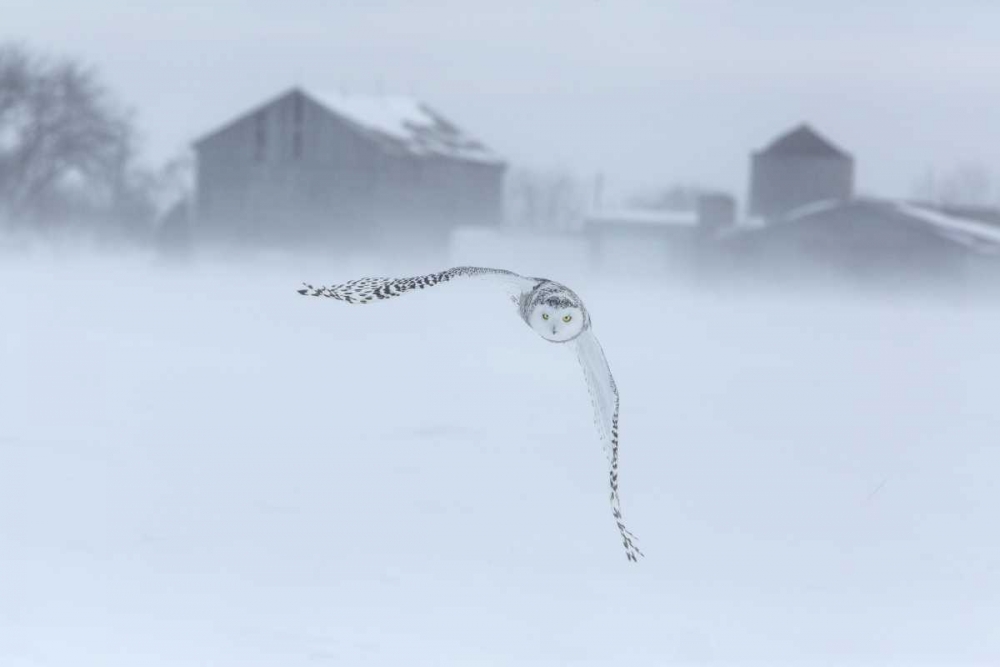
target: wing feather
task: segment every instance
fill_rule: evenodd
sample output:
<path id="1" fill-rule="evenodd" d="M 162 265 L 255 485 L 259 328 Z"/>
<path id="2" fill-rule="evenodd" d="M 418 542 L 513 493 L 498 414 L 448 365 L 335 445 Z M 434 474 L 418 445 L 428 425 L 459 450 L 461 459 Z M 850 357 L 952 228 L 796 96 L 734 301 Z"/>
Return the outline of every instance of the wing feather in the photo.
<path id="1" fill-rule="evenodd" d="M 594 422 L 609 461 L 610 500 L 614 519 L 622 539 L 627 558 L 633 562 L 644 553 L 635 545 L 637 538 L 624 526 L 619 493 L 619 455 L 618 432 L 619 397 L 618 390 L 602 348 L 593 331 L 589 328 L 572 341 L 585 377 L 594 410 Z"/>
<path id="2" fill-rule="evenodd" d="M 393 298 L 409 292 L 420 290 L 446 283 L 459 278 L 470 278 L 487 279 L 504 287 L 511 298 L 515 300 L 525 291 L 529 291 L 538 281 L 507 270 L 481 267 L 455 267 L 439 272 L 420 276 L 401 278 L 369 277 L 353 280 L 337 285 L 317 287 L 306 283 L 297 292 L 302 295 L 331 298 L 353 304 L 365 304 L 375 301 Z"/>

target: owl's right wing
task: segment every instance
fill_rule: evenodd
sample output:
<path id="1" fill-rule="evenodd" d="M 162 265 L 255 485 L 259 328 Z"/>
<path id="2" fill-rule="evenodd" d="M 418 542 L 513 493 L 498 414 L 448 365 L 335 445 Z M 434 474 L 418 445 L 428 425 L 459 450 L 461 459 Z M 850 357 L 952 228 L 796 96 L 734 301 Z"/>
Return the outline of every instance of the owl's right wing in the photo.
<path id="1" fill-rule="evenodd" d="M 617 387 L 601 345 L 591 329 L 587 328 L 576 338 L 571 341 L 583 371 L 594 410 L 594 423 L 609 460 L 610 501 L 616 526 L 619 531 L 628 560 L 635 562 L 643 553 L 635 544 L 637 538 L 624 526 L 619 493 L 619 437 L 618 433 L 619 397 Z"/>
<path id="2" fill-rule="evenodd" d="M 366 304 L 376 300 L 385 300 L 416 290 L 420 290 L 442 284 L 458 278 L 470 278 L 485 279 L 504 287 L 511 299 L 516 301 L 522 294 L 531 290 L 537 283 L 539 279 L 525 277 L 508 270 L 478 267 L 456 267 L 440 272 L 421 276 L 402 278 L 369 277 L 353 280 L 337 285 L 316 287 L 305 283 L 303 288 L 297 292 L 302 295 L 331 298 L 353 304 Z"/>

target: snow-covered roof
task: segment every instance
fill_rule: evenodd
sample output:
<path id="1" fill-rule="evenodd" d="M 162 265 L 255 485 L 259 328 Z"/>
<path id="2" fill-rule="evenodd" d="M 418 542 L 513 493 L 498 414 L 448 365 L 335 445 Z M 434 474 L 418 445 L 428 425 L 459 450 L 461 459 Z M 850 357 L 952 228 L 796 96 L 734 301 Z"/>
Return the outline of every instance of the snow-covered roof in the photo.
<path id="1" fill-rule="evenodd" d="M 410 97 L 395 95 L 367 95 L 329 91 L 317 93 L 310 91 L 305 93 L 330 111 L 387 146 L 410 154 L 422 156 L 442 156 L 461 160 L 494 164 L 503 163 L 502 159 L 480 142 L 472 138 L 423 103 Z"/>
<path id="2" fill-rule="evenodd" d="M 985 254 L 1000 254 L 1000 227 L 965 217 L 942 212 L 931 207 L 910 202 L 869 198 L 857 198 L 846 200 L 821 200 L 795 208 L 775 220 L 764 221 L 757 219 L 749 219 L 727 230 L 721 237 L 735 237 L 761 230 L 769 230 L 808 220 L 839 208 L 861 205 L 876 213 L 889 214 L 894 212 L 900 215 L 909 223 L 919 225 L 942 238 Z"/>
<path id="3" fill-rule="evenodd" d="M 638 208 L 620 208 L 618 209 L 602 209 L 588 213 L 584 218 L 585 224 L 629 225 L 636 224 L 654 226 L 675 226 L 692 227 L 698 225 L 698 217 L 696 211 L 674 211 Z"/>
<path id="4" fill-rule="evenodd" d="M 795 208 L 784 214 L 780 219 L 781 222 L 789 222 L 834 209 L 843 204 L 845 200 L 837 199 L 826 199 L 815 201 Z"/>
<path id="5" fill-rule="evenodd" d="M 994 226 L 967 218 L 951 215 L 922 206 L 905 202 L 896 202 L 895 206 L 897 210 L 905 215 L 916 219 L 928 225 L 941 235 L 985 253 L 994 254 L 1000 253 L 1000 229 Z"/>

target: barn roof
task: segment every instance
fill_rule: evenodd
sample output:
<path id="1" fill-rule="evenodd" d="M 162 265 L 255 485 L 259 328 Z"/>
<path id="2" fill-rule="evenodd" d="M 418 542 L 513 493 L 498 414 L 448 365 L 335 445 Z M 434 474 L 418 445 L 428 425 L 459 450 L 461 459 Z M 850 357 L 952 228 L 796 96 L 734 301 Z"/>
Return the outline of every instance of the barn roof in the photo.
<path id="1" fill-rule="evenodd" d="M 768 155 L 801 155 L 843 157 L 849 157 L 849 154 L 838 147 L 807 124 L 803 124 L 776 138 L 760 153 Z"/>
<path id="2" fill-rule="evenodd" d="M 418 156 L 440 156 L 469 161 L 489 163 L 501 163 L 502 159 L 479 141 L 470 136 L 425 104 L 411 97 L 394 95 L 365 95 L 330 92 L 316 93 L 305 93 L 333 113 L 352 124 L 360 131 L 390 148 Z"/>
<path id="3" fill-rule="evenodd" d="M 282 94 L 195 141 L 197 146 L 253 113 L 293 94 L 304 95 L 343 121 L 357 132 L 374 141 L 388 151 L 424 157 L 436 156 L 471 162 L 500 165 L 505 161 L 490 149 L 422 102 L 408 96 L 350 94 L 339 92 L 316 92 L 307 90 L 293 89 Z"/>

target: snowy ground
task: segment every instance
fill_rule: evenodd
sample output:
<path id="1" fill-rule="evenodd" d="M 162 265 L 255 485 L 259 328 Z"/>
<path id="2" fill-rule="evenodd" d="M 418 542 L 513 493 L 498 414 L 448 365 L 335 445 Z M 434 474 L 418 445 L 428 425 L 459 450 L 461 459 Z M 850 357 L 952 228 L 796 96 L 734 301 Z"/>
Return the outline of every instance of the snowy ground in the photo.
<path id="1" fill-rule="evenodd" d="M 592 429 L 586 389 L 573 355 L 534 336 L 499 295 L 461 284 L 362 309 L 294 294 L 300 280 L 334 282 L 357 273 L 336 267 L 234 264 L 169 267 L 134 261 L 3 261 L 0 272 L 0 661 L 3 666 L 562 665 L 994 665 L 1000 663 L 1000 413 L 1000 312 L 940 304 L 721 298 L 589 281 L 574 283 L 587 301 L 622 392 L 622 489 L 625 517 L 648 555 L 636 566 L 626 561 L 609 515 L 603 455 Z"/>

